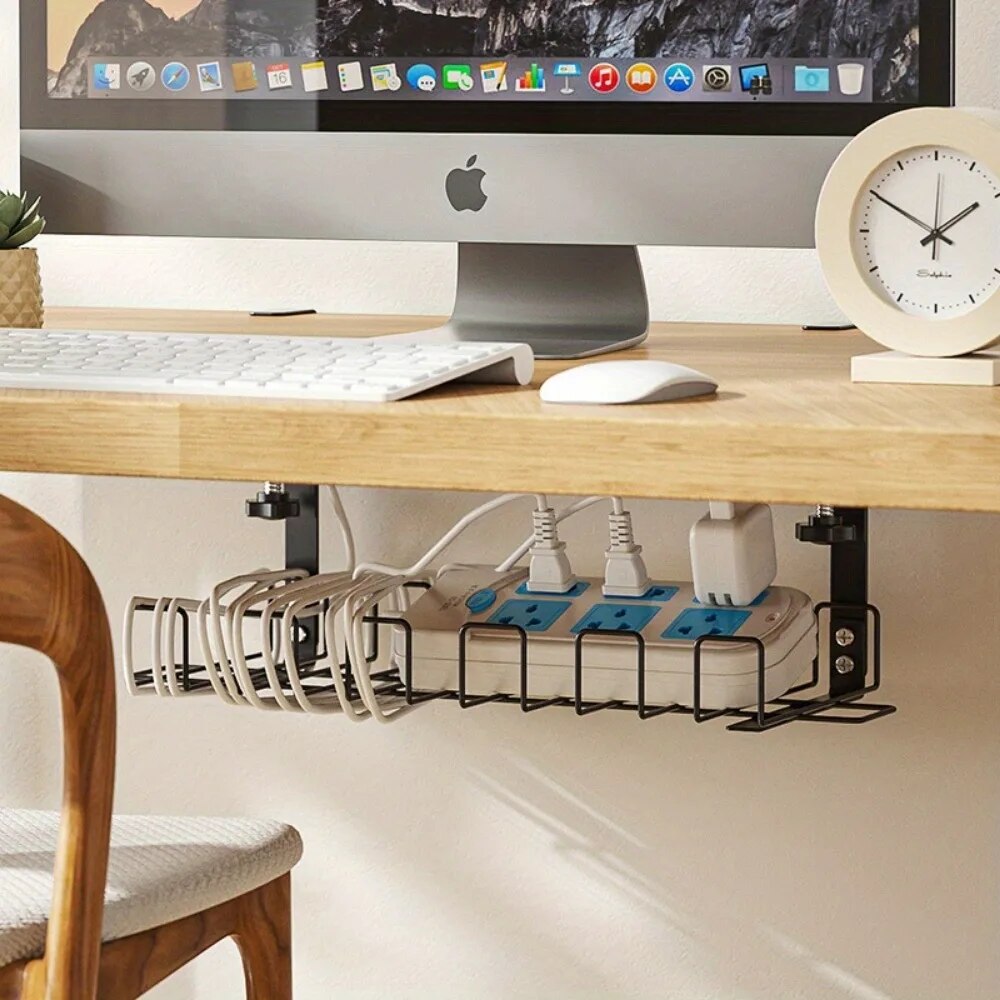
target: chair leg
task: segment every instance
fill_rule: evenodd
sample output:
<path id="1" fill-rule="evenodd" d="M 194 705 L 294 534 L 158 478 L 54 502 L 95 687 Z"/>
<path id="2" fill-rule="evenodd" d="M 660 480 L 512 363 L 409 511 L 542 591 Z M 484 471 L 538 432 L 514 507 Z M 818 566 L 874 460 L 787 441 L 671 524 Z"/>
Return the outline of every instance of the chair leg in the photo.
<path id="1" fill-rule="evenodd" d="M 246 982 L 247 1000 L 292 1000 L 291 883 L 290 875 L 286 875 L 242 897 L 237 931 L 234 936 L 242 956 Z"/>

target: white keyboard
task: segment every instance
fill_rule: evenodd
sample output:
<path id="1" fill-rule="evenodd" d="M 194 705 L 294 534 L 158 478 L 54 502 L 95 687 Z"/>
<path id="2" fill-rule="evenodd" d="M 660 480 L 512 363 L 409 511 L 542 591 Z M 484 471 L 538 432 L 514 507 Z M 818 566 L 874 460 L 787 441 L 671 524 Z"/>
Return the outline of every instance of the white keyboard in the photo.
<path id="1" fill-rule="evenodd" d="M 402 399 L 456 379 L 503 384 L 528 384 L 533 372 L 533 353 L 526 344 L 470 343 L 394 343 L 390 340 L 305 337 L 237 336 L 0 329 L 0 387 L 134 393 L 149 393 L 339 401 L 384 402 Z"/>

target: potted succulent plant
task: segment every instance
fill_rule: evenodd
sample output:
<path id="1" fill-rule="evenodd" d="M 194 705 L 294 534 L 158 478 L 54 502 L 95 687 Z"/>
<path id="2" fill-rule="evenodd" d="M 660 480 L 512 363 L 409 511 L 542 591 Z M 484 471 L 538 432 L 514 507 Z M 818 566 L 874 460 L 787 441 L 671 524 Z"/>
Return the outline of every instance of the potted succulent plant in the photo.
<path id="1" fill-rule="evenodd" d="M 26 246 L 45 229 L 45 219 L 38 213 L 40 198 L 29 205 L 27 196 L 0 191 L 0 327 L 40 328 L 43 320 L 43 300 L 37 251 Z"/>

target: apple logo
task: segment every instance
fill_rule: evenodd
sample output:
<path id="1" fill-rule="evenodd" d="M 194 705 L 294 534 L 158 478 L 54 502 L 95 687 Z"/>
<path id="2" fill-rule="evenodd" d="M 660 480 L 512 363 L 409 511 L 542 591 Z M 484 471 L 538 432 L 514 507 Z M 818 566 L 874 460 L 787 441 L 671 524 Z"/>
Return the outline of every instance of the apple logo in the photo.
<path id="1" fill-rule="evenodd" d="M 480 212 L 489 198 L 482 190 L 482 185 L 486 172 L 475 166 L 478 156 L 474 155 L 467 161 L 466 169 L 456 168 L 449 173 L 446 179 L 446 193 L 451 206 L 457 211 Z"/>

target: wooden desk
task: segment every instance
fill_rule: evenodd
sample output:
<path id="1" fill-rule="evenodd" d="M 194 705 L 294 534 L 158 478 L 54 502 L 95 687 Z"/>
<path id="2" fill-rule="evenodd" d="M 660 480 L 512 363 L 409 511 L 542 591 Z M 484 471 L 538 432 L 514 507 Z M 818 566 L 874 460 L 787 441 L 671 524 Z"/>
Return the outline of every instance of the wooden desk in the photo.
<path id="1" fill-rule="evenodd" d="M 875 346 L 857 334 L 808 334 L 787 327 L 657 326 L 646 346 L 619 356 L 665 358 L 703 369 L 720 379 L 719 398 L 666 405 L 603 408 L 546 406 L 539 401 L 536 385 L 564 365 L 540 362 L 534 388 L 480 387 L 447 388 L 404 402 L 385 405 L 246 401 L 234 399 L 15 391 L 0 391 L 0 467 L 6 470 L 192 479 L 346 484 L 437 489 L 617 494 L 660 498 L 816 503 L 850 506 L 1000 511 L 1000 391 L 990 389 L 851 385 L 848 358 Z M 312 317 L 277 321 L 252 319 L 244 314 L 97 310 L 50 310 L 51 327 L 305 334 L 374 335 L 428 326 L 430 320 L 402 317 Z"/>

